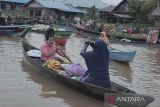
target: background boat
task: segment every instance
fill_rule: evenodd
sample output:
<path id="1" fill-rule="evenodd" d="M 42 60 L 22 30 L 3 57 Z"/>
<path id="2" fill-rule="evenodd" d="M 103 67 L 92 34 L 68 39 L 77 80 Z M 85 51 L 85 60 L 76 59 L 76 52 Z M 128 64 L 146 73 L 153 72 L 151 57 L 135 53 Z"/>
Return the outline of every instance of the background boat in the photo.
<path id="1" fill-rule="evenodd" d="M 71 28 L 72 26 L 74 30 L 79 33 L 83 35 L 92 36 L 97 36 L 101 33 L 99 32 L 93 31 L 86 29 L 86 28 L 75 25 L 71 24 Z"/>
<path id="2" fill-rule="evenodd" d="M 64 37 L 56 35 L 55 36 L 55 40 L 57 44 L 61 46 L 65 46 L 66 43 L 68 39 L 68 37 L 65 37 L 64 35 Z"/>
<path id="3" fill-rule="evenodd" d="M 30 30 L 31 32 L 32 26 L 28 25 L 27 25 L 15 25 L 11 26 L 0 26 L 0 36 L 11 36 L 24 37 Z"/>
<path id="4" fill-rule="evenodd" d="M 55 31 L 55 34 L 58 35 L 64 36 L 68 36 L 72 35 L 72 31 Z M 36 29 L 38 30 L 32 29 L 32 32 L 40 33 L 45 34 L 46 32 L 46 30 L 42 29 Z"/>
<path id="5" fill-rule="evenodd" d="M 110 57 L 110 59 L 114 61 L 124 62 L 128 62 L 126 63 L 131 62 L 132 62 L 136 54 L 136 51 L 129 52 L 125 51 L 127 52 L 119 50 L 118 50 L 111 48 L 109 50 L 110 55 L 109 53 Z"/>
<path id="6" fill-rule="evenodd" d="M 139 43 L 146 43 L 146 37 L 142 36 L 142 34 L 135 34 L 129 35 L 128 33 L 118 32 L 111 32 L 110 34 L 112 38 L 126 42 L 130 42 Z"/>
<path id="7" fill-rule="evenodd" d="M 55 31 L 55 34 L 58 35 L 64 36 L 68 36 L 72 35 L 73 31 L 73 30 L 68 27 L 61 25 L 54 24 L 53 26 Z M 49 28 L 49 25 L 39 24 L 37 24 L 33 26 L 32 31 L 33 32 L 35 32 L 45 34 L 47 29 Z"/>

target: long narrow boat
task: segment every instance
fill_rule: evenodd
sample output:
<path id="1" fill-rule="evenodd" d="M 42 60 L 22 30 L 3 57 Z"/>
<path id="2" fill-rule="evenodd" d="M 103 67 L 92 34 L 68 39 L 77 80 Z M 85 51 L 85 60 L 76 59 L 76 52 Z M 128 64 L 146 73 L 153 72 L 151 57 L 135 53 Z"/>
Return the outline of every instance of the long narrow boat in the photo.
<path id="1" fill-rule="evenodd" d="M 126 42 L 139 43 L 144 43 L 142 44 L 146 43 L 146 38 L 139 34 L 135 35 L 137 34 L 133 35 L 133 33 L 131 37 L 128 33 L 118 32 L 111 32 L 110 35 L 116 39 L 122 41 Z"/>
<path id="2" fill-rule="evenodd" d="M 75 25 L 71 24 L 71 25 L 75 31 L 81 33 L 79 34 L 83 34 L 89 36 L 96 36 L 100 34 L 100 32 L 88 30 L 83 27 L 82 27 Z"/>
<path id="3" fill-rule="evenodd" d="M 59 45 L 61 46 L 65 46 L 66 43 L 69 37 L 68 36 L 56 35 L 58 34 L 54 35 L 55 42 Z M 41 34 L 40 32 L 36 32 L 36 33 L 40 33 Z M 43 33 L 42 35 L 44 35 Z"/>
<path id="4" fill-rule="evenodd" d="M 58 81 L 56 82 L 60 82 L 67 86 L 80 92 L 94 98 L 102 101 L 106 101 L 105 97 L 104 96 L 105 93 L 120 93 L 125 96 L 128 96 L 135 97 L 140 95 L 135 92 L 122 86 L 115 83 L 111 82 L 111 89 L 104 88 L 102 87 L 87 83 L 76 80 L 69 77 L 64 76 L 60 74 L 56 71 L 53 71 L 47 68 L 42 65 L 44 63 L 39 59 L 41 58 L 29 57 L 27 53 L 30 50 L 34 49 L 38 50 L 38 49 L 30 45 L 25 41 L 23 41 L 23 50 L 24 56 L 26 61 L 29 62 L 32 67 L 36 69 L 36 71 L 42 74 L 45 74 L 51 77 L 53 79 Z M 148 105 L 149 104 L 154 101 L 154 99 L 153 97 L 145 96 L 143 94 L 143 97 L 146 101 L 142 103 L 125 103 L 129 106 L 126 107 L 144 107 Z"/>
<path id="5" fill-rule="evenodd" d="M 72 31 L 55 31 L 56 36 L 57 35 L 66 36 L 71 36 L 72 35 Z M 47 31 L 42 29 L 38 29 L 36 30 L 32 29 L 32 32 L 35 32 L 45 34 L 46 32 Z"/>
<path id="6" fill-rule="evenodd" d="M 136 43 L 138 42 L 126 42 L 118 40 L 110 40 L 110 43 L 114 43 L 124 45 L 130 45 L 134 46 L 138 47 L 136 46 L 140 47 L 144 47 L 149 48 L 147 47 L 154 48 L 160 48 L 160 43 L 159 43 L 152 45 L 141 42 Z"/>
<path id="7" fill-rule="evenodd" d="M 110 54 L 110 59 L 114 61 L 124 62 L 128 62 L 126 63 L 131 62 L 132 62 L 136 54 L 136 51 L 128 52 L 118 50 L 114 49 L 111 49 L 109 50 Z"/>
<path id="8" fill-rule="evenodd" d="M 11 36 L 24 37 L 30 30 L 31 32 L 32 26 L 28 25 L 27 25 L 15 25 L 11 26 L 0 26 L 0 36 Z"/>
<path id="9" fill-rule="evenodd" d="M 141 42 L 142 43 L 146 43 L 146 39 L 141 37 L 128 36 L 122 36 L 116 35 L 116 39 L 121 39 L 121 40 L 125 38 L 131 40 L 131 42 L 137 42 L 135 43 Z"/>

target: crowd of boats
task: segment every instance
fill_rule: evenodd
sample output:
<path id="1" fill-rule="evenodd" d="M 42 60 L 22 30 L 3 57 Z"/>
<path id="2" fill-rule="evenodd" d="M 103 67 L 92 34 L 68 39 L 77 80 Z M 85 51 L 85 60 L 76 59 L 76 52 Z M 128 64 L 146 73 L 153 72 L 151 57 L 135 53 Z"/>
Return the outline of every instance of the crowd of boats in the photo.
<path id="1" fill-rule="evenodd" d="M 111 88 L 109 89 L 91 84 L 82 82 L 75 79 L 69 78 L 56 72 L 54 72 L 47 68 L 43 66 L 43 62 L 41 61 L 39 57 L 31 57 L 26 53 L 30 50 L 39 50 L 39 49 L 26 42 L 24 39 L 23 44 L 23 51 L 25 58 L 31 65 L 36 67 L 37 68 L 39 72 L 41 72 L 45 73 L 49 75 L 54 79 L 59 81 L 70 87 L 75 89 L 87 95 L 100 100 L 104 101 L 104 94 L 107 93 L 121 93 L 125 96 L 129 95 L 134 97 L 137 96 L 141 96 L 137 93 L 129 89 L 117 84 L 113 82 L 111 82 Z M 97 37 L 100 33 L 101 32 L 97 30 L 97 31 L 90 29 L 84 27 L 76 24 L 71 24 L 71 22 L 68 26 L 68 24 L 54 24 L 55 36 L 55 40 L 58 45 L 65 46 L 67 39 L 74 33 L 78 34 L 76 35 L 81 35 L 85 37 L 93 37 L 93 38 Z M 31 22 L 30 24 L 18 25 L 19 24 L 1 25 L 0 28 L 0 35 L 3 36 L 9 36 L 22 37 L 24 38 L 27 33 L 30 32 L 35 32 L 45 34 L 46 30 L 47 30 L 48 26 L 46 28 L 42 27 L 41 28 L 41 24 L 37 24 L 33 25 Z M 124 51 L 117 49 L 113 48 L 109 46 L 109 56 L 111 60 L 121 62 L 129 63 L 133 61 L 136 54 L 136 51 Z M 143 96 L 146 100 L 148 101 L 137 106 L 137 103 L 127 103 L 129 107 L 142 107 L 146 106 L 153 101 L 154 101 L 154 98 L 149 96 Z M 132 36 L 128 37 L 128 38 L 125 36 L 121 36 L 120 38 L 116 36 L 116 39 L 112 41 L 114 41 L 122 39 L 121 40 L 120 42 L 126 42 L 125 39 L 130 39 L 132 42 L 137 43 L 137 38 L 132 38 Z M 109 38 L 109 34 L 107 32 L 107 34 Z M 141 43 L 145 43 L 144 41 Z M 111 37 L 111 32 L 110 35 Z"/>

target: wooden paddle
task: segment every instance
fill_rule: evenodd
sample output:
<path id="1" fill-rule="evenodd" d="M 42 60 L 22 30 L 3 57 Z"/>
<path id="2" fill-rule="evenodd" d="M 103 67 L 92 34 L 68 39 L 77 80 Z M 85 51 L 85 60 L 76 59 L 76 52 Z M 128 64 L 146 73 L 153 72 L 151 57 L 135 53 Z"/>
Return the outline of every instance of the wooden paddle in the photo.
<path id="1" fill-rule="evenodd" d="M 116 49 L 112 47 L 109 45 L 108 46 L 111 50 L 122 51 L 117 49 Z"/>
<path id="2" fill-rule="evenodd" d="M 60 50 L 63 54 L 66 59 L 71 63 L 73 63 L 70 59 L 62 50 L 58 48 L 58 50 Z"/>

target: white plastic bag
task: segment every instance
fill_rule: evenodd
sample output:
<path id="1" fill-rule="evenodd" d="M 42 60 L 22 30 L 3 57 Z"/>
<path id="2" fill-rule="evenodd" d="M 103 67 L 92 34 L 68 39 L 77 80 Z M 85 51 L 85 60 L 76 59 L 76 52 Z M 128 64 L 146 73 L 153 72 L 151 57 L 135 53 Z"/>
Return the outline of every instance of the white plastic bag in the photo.
<path id="1" fill-rule="evenodd" d="M 30 50 L 27 52 L 28 56 L 35 57 L 41 57 L 41 53 L 40 50 Z"/>

